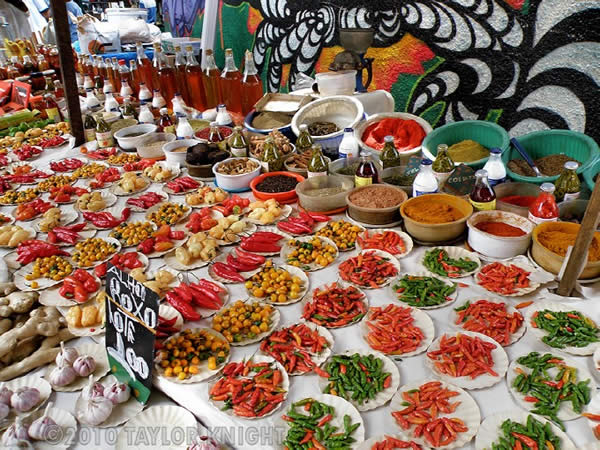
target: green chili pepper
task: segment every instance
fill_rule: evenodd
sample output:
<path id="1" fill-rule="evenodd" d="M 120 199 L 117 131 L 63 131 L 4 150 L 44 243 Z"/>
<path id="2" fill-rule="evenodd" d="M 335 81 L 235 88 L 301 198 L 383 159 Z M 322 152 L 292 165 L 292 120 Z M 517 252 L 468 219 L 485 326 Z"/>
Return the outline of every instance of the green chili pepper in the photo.
<path id="1" fill-rule="evenodd" d="M 406 275 L 392 286 L 397 295 L 398 300 L 411 306 L 420 307 L 436 306 L 447 302 L 456 289 L 456 285 L 449 285 L 443 281 L 433 277 L 422 277 Z"/>
<path id="2" fill-rule="evenodd" d="M 551 311 L 546 309 L 538 311 L 533 321 L 538 328 L 549 333 L 541 339 L 548 345 L 555 348 L 576 347 L 585 347 L 592 343 L 600 341 L 600 330 L 591 320 L 581 313 L 577 311 Z"/>

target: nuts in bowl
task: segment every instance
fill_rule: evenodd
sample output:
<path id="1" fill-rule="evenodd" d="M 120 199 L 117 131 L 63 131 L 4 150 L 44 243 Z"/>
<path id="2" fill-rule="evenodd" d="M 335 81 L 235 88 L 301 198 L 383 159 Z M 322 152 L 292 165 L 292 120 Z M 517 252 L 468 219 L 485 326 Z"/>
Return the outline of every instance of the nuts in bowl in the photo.
<path id="1" fill-rule="evenodd" d="M 257 169 L 260 165 L 257 161 L 251 158 L 231 158 L 218 165 L 217 172 L 226 175 L 239 175 L 248 173 L 253 171 Z"/>
<path id="2" fill-rule="evenodd" d="M 221 188 L 228 191 L 235 191 L 239 192 L 244 190 L 248 190 L 251 181 L 260 174 L 261 164 L 259 160 L 253 158 L 239 157 L 227 159 L 218 163 L 213 166 L 212 170 L 216 178 L 216 184 Z"/>

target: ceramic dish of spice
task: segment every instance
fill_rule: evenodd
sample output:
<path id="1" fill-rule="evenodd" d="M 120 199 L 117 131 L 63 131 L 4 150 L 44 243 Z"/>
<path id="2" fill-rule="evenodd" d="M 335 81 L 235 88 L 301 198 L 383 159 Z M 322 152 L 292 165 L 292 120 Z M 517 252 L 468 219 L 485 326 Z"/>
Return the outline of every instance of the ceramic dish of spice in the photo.
<path id="1" fill-rule="evenodd" d="M 394 186 L 380 185 L 370 185 L 356 188 L 348 193 L 346 199 L 349 217 L 361 223 L 372 225 L 383 225 L 395 223 L 401 219 L 399 207 L 408 197 L 407 193 L 400 188 Z"/>
<path id="2" fill-rule="evenodd" d="M 531 240 L 531 235 L 535 226 L 531 221 L 517 214 L 496 210 L 489 211 L 481 211 L 474 214 L 467 220 L 468 234 L 468 243 L 473 250 L 486 256 L 497 258 L 510 258 L 525 253 L 529 247 Z"/>

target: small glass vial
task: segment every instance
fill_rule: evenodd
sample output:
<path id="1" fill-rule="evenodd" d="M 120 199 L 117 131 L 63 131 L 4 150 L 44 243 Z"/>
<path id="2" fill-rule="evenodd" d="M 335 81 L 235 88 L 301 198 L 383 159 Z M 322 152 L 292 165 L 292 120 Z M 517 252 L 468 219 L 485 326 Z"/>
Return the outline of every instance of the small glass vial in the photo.
<path id="1" fill-rule="evenodd" d="M 564 169 L 554 184 L 555 186 L 555 197 L 558 202 L 573 200 L 577 199 L 580 195 L 581 183 L 576 172 L 579 166 L 578 162 L 572 161 L 567 161 L 564 165 Z"/>
<path id="2" fill-rule="evenodd" d="M 419 171 L 414 180 L 413 185 L 413 198 L 422 195 L 436 193 L 438 190 L 438 183 L 432 169 L 432 161 L 427 158 L 423 158 L 421 162 Z"/>
<path id="3" fill-rule="evenodd" d="M 301 124 L 299 127 L 299 133 L 298 137 L 296 141 L 296 149 L 299 154 L 301 154 L 308 150 L 312 149 L 314 142 L 308 131 L 308 126 L 305 124 Z"/>
<path id="4" fill-rule="evenodd" d="M 559 210 L 554 196 L 555 186 L 551 183 L 543 183 L 540 187 L 540 193 L 537 198 L 530 207 L 528 217 L 531 221 L 537 224 L 552 221 L 557 221 L 559 217 Z"/>
<path id="5" fill-rule="evenodd" d="M 445 144 L 440 144 L 437 148 L 437 152 L 436 157 L 432 165 L 432 169 L 435 176 L 438 182 L 438 187 L 443 185 L 447 180 L 453 171 L 454 169 L 454 163 L 448 153 L 448 146 Z"/>
<path id="6" fill-rule="evenodd" d="M 498 184 L 503 183 L 506 179 L 506 169 L 501 159 L 502 150 L 499 148 L 490 148 L 490 155 L 488 160 L 484 166 L 483 169 L 488 172 L 488 179 L 490 186 L 494 186 Z"/>
<path id="7" fill-rule="evenodd" d="M 385 136 L 384 141 L 384 146 L 381 153 L 380 159 L 382 163 L 384 169 L 395 167 L 399 166 L 401 164 L 400 155 L 395 147 L 394 142 L 393 136 Z"/>
<path id="8" fill-rule="evenodd" d="M 374 184 L 378 182 L 378 174 L 377 169 L 370 155 L 362 155 L 360 158 L 360 162 L 355 173 L 355 186 L 357 187 L 366 186 Z"/>
<path id="9" fill-rule="evenodd" d="M 328 164 L 323 155 L 321 146 L 317 144 L 313 146 L 311 161 L 309 161 L 307 168 L 307 174 L 309 178 L 317 176 L 326 176 L 328 173 Z"/>
<path id="10" fill-rule="evenodd" d="M 243 134 L 242 127 L 240 126 L 236 126 L 231 137 L 230 137 L 228 142 L 232 157 L 247 157 L 249 152 L 249 146 L 247 141 Z"/>
<path id="11" fill-rule="evenodd" d="M 349 127 L 344 129 L 344 135 L 340 143 L 338 152 L 339 154 L 339 158 L 354 158 L 359 157 L 359 147 L 358 142 L 355 137 L 353 128 Z"/>
<path id="12" fill-rule="evenodd" d="M 469 198 L 474 210 L 479 211 L 494 210 L 496 207 L 496 195 L 488 180 L 488 172 L 482 169 L 475 172 L 475 184 Z"/>

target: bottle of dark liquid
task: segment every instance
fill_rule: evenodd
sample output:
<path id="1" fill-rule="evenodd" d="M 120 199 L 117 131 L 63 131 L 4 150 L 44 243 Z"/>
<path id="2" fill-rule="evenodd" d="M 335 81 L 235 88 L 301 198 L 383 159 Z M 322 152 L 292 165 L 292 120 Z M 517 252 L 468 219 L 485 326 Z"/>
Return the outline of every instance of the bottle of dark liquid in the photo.
<path id="1" fill-rule="evenodd" d="M 160 108 L 160 116 L 158 124 L 158 131 L 161 132 L 175 133 L 175 126 L 174 122 L 168 112 L 167 107 Z"/>
<path id="2" fill-rule="evenodd" d="M 496 206 L 496 195 L 493 189 L 489 184 L 487 171 L 481 169 L 475 172 L 475 184 L 470 196 L 470 201 L 475 211 L 494 210 Z"/>
<path id="3" fill-rule="evenodd" d="M 84 124 L 84 130 L 86 142 L 90 142 L 96 140 L 96 129 L 97 123 L 92 114 L 86 114 Z"/>
<path id="4" fill-rule="evenodd" d="M 360 162 L 355 174 L 355 186 L 358 187 L 374 184 L 378 182 L 378 174 L 376 166 L 372 160 L 371 156 L 365 155 L 360 156 Z"/>

